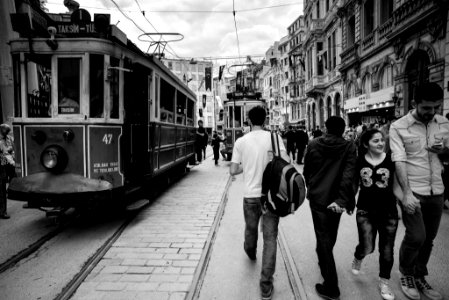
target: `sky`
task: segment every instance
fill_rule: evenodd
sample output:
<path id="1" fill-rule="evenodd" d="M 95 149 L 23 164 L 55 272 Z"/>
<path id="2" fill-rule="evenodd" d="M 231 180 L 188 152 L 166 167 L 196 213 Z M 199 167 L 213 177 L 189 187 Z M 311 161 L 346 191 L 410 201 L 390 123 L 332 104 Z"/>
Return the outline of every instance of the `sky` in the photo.
<path id="1" fill-rule="evenodd" d="M 166 57 L 196 58 L 200 59 L 206 57 L 238 57 L 240 48 L 240 55 L 244 57 L 251 55 L 257 60 L 256 55 L 263 55 L 272 44 L 288 34 L 287 29 L 303 11 L 302 0 L 234 0 L 236 15 L 236 21 L 239 44 L 237 39 L 233 15 L 233 0 L 87 0 L 77 0 L 81 8 L 88 10 L 93 18 L 94 13 L 106 13 L 111 14 L 111 24 L 115 24 L 126 34 L 129 39 L 139 46 L 143 51 L 147 51 L 149 44 L 138 40 L 138 36 L 144 33 L 139 29 L 117 9 L 116 5 L 145 32 L 175 32 L 184 35 L 183 41 L 168 43 L 167 49 L 165 53 Z M 61 13 L 69 11 L 63 4 L 63 0 L 47 0 L 46 6 L 50 13 Z M 162 36 L 167 40 L 174 37 L 168 36 Z M 145 18 L 142 14 L 140 10 L 145 11 Z M 276 7 L 266 8 L 271 6 L 280 6 Z M 201 13 L 196 11 L 207 11 Z"/>

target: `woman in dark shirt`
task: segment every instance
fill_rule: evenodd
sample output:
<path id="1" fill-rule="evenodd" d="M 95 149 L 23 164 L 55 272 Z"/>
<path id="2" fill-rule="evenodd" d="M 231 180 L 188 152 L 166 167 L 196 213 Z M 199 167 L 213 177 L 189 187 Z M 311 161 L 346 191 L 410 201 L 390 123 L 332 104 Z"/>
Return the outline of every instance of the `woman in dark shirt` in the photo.
<path id="1" fill-rule="evenodd" d="M 398 214 L 396 206 L 396 201 L 392 189 L 395 166 L 391 159 L 390 154 L 385 153 L 385 142 L 383 133 L 377 129 L 368 129 L 361 137 L 360 141 L 359 156 L 357 164 L 357 175 L 359 179 L 360 189 L 357 204 L 357 212 L 356 217 L 359 236 L 359 243 L 355 250 L 352 266 L 352 271 L 354 275 L 358 275 L 360 271 L 362 262 L 365 256 L 373 252 L 375 247 L 375 243 L 377 232 L 379 235 L 379 250 L 380 254 L 379 261 L 380 266 L 379 281 L 379 288 L 382 298 L 388 300 L 394 300 L 394 295 L 389 285 L 390 275 L 394 260 L 393 255 L 394 244 L 398 223 Z"/>

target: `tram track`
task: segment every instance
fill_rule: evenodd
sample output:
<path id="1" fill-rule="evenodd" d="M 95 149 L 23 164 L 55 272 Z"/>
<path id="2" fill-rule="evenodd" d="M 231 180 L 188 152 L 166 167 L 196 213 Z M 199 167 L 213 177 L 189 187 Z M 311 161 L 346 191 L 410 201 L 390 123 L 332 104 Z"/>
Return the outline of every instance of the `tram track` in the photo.
<path id="1" fill-rule="evenodd" d="M 58 227 L 46 234 L 30 245 L 26 248 L 20 251 L 2 263 L 0 265 L 0 274 L 11 268 L 19 262 L 24 259 L 25 259 L 40 249 L 44 244 L 48 242 L 59 234 L 73 222 L 74 222 L 77 216 L 72 216 L 63 223 L 58 225 Z"/>
<path id="2" fill-rule="evenodd" d="M 138 213 L 133 213 L 132 215 L 128 216 L 121 226 L 109 237 L 106 241 L 88 260 L 80 270 L 66 286 L 62 289 L 61 293 L 57 295 L 54 299 L 57 300 L 65 300 L 70 299 L 84 280 L 91 272 L 96 266 L 103 257 L 107 251 L 111 248 L 114 243 L 120 236 L 129 224 L 130 224 L 137 214 Z"/>
<path id="3" fill-rule="evenodd" d="M 299 299 L 304 300 L 308 299 L 304 286 L 295 263 L 294 259 L 292 255 L 283 230 L 283 227 L 280 223 L 278 230 L 278 241 L 279 249 L 283 258 L 287 273 L 288 279 L 294 295 L 294 299 Z"/>

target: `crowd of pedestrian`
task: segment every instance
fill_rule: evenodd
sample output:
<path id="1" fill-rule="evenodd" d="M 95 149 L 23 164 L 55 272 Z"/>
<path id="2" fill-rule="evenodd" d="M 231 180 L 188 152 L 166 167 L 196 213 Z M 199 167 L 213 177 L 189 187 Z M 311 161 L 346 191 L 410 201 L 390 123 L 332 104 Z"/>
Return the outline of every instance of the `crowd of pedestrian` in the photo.
<path id="1" fill-rule="evenodd" d="M 362 124 L 348 129 L 343 118 L 335 116 L 328 117 L 323 131 L 318 126 L 308 135 L 302 126 L 296 131 L 291 125 L 284 135 L 286 146 L 281 145 L 281 155 L 287 161 L 302 163 L 305 150 L 303 175 L 305 179 L 316 239 L 316 250 L 323 282 L 315 284 L 317 295 L 325 299 L 339 299 L 340 292 L 333 250 L 337 239 L 339 224 L 342 213 L 355 214 L 359 240 L 355 248 L 352 262 L 348 262 L 355 277 L 359 274 L 365 257 L 374 251 L 377 235 L 379 252 L 379 279 L 377 283 L 381 297 L 387 300 L 395 299 L 390 280 L 394 259 L 394 247 L 399 220 L 399 206 L 405 228 L 399 252 L 399 265 L 401 290 L 408 299 L 420 299 L 422 293 L 429 299 L 442 299 L 442 295 L 427 282 L 426 277 L 429 273 L 427 266 L 440 223 L 445 199 L 445 183 L 448 191 L 449 141 L 449 120 L 437 114 L 443 102 L 443 91 L 437 83 L 425 83 L 417 88 L 412 102 L 414 109 L 398 120 L 389 117 L 385 123 Z M 256 260 L 257 230 L 261 215 L 264 241 L 260 284 L 262 299 L 271 299 L 273 292 L 273 278 L 276 255 L 276 241 L 279 218 L 260 204 L 263 197 L 261 189 L 263 171 L 269 160 L 269 154 L 272 149 L 269 132 L 262 130 L 266 111 L 259 106 L 249 111 L 249 119 L 252 126 L 251 131 L 235 142 L 230 170 L 231 175 L 243 174 L 245 187 L 244 196 L 245 241 L 243 249 L 251 260 Z"/>

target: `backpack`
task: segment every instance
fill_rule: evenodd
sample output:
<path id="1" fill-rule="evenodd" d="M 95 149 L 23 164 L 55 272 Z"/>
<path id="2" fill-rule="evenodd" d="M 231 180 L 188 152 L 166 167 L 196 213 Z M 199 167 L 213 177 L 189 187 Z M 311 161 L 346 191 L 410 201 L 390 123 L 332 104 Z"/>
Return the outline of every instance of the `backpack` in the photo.
<path id="1" fill-rule="evenodd" d="M 262 193 L 261 202 L 262 206 L 278 216 L 283 217 L 289 214 L 293 214 L 304 201 L 306 192 L 304 179 L 300 173 L 296 170 L 294 166 L 280 157 L 279 140 L 278 135 L 272 133 L 271 138 L 273 153 L 273 158 L 266 167 L 263 174 L 262 185 Z M 277 145 L 276 149 L 273 135 L 276 136 Z"/>

